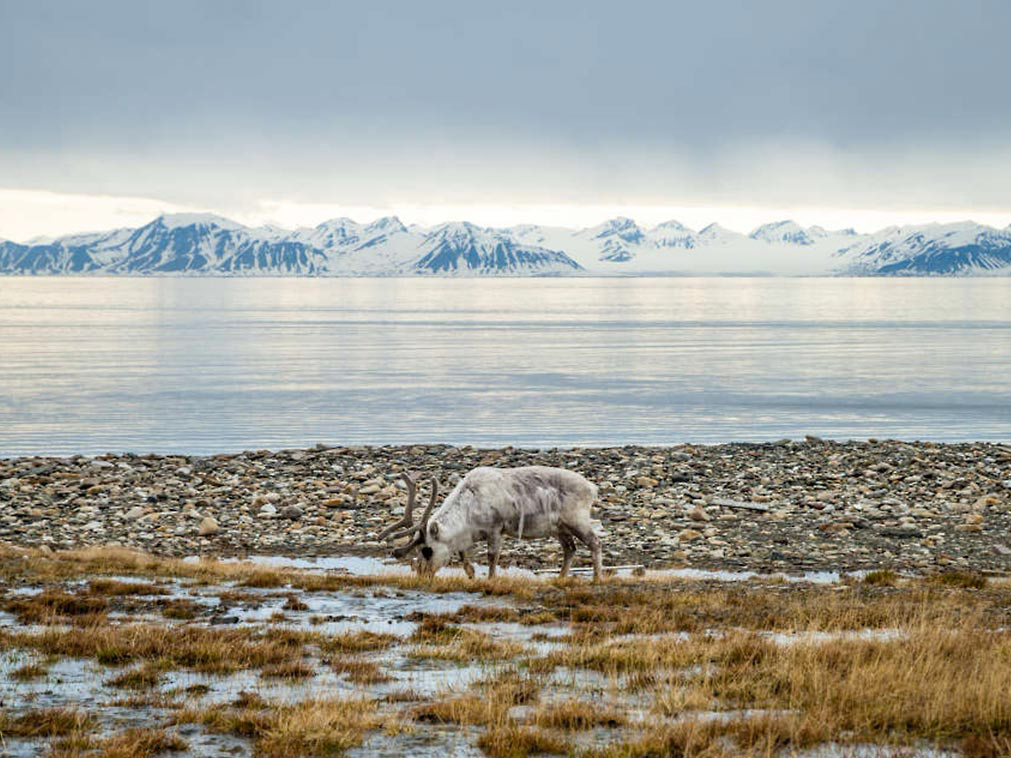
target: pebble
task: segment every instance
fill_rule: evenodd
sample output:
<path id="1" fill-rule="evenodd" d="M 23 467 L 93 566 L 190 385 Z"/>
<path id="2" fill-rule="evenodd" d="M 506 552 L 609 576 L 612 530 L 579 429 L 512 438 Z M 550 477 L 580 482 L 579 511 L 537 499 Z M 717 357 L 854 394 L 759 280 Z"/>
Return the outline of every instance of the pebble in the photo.
<path id="1" fill-rule="evenodd" d="M 220 527 L 217 521 L 212 517 L 206 517 L 201 520 L 198 529 L 198 534 L 201 536 L 207 536 L 216 534 L 220 531 Z"/>
<path id="2" fill-rule="evenodd" d="M 710 520 L 708 513 L 702 508 L 699 506 L 695 506 L 689 513 L 689 518 L 694 521 L 699 522 L 704 522 Z"/>

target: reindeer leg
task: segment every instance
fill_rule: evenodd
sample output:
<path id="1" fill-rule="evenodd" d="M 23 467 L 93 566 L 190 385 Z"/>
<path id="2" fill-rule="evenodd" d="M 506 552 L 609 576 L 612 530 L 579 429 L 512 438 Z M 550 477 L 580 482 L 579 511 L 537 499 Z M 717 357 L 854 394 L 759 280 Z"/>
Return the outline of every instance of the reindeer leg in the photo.
<path id="1" fill-rule="evenodd" d="M 593 580 L 595 583 L 600 581 L 602 574 L 602 547 L 601 542 L 590 523 L 585 525 L 575 526 L 569 527 L 578 539 L 590 548 L 593 564 Z"/>
<path id="2" fill-rule="evenodd" d="M 468 557 L 466 551 L 460 551 L 459 556 L 462 562 L 465 573 L 469 579 L 475 579 L 475 570 Z"/>
<path id="3" fill-rule="evenodd" d="M 563 552 L 563 560 L 559 576 L 563 579 L 567 577 L 576 549 L 575 541 L 571 535 L 564 531 L 559 531 L 558 538 L 561 544 Z"/>
<path id="4" fill-rule="evenodd" d="M 501 532 L 494 532 L 488 536 L 488 578 L 494 578 L 502 542 Z"/>

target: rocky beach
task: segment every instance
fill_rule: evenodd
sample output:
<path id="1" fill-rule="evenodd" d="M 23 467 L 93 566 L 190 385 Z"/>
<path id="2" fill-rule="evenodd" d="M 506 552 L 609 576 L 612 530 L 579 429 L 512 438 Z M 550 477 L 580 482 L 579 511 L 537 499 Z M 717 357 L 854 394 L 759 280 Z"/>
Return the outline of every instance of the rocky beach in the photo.
<path id="1" fill-rule="evenodd" d="M 0 459 L 0 541 L 10 544 L 62 549 L 95 545 L 121 545 L 169 556 L 287 555 L 303 557 L 348 554 L 385 554 L 388 546 L 374 540 L 374 534 L 401 514 L 406 497 L 398 480 L 402 471 L 437 477 L 444 493 L 473 466 L 553 465 L 576 470 L 598 484 L 601 496 L 595 513 L 606 529 L 605 563 L 768 572 L 847 571 L 889 569 L 919 574 L 954 569 L 1000 574 L 1011 572 L 1011 446 L 985 443 L 942 444 L 890 441 L 836 442 L 811 438 L 776 443 L 533 450 L 432 446 L 332 448 L 321 444 L 307 450 L 255 451 L 210 456 L 109 454 L 93 457 Z M 558 566 L 561 553 L 555 540 L 506 541 L 504 564 L 549 569 Z M 581 548 L 575 565 L 586 565 L 588 554 Z M 473 558 L 484 561 L 482 546 Z"/>

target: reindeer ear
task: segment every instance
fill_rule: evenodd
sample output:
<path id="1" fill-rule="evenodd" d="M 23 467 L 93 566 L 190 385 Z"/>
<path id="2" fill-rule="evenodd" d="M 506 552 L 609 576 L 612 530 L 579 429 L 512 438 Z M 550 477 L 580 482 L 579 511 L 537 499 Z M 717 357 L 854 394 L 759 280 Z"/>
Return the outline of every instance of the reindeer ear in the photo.
<path id="1" fill-rule="evenodd" d="M 438 522 L 431 522 L 428 529 L 430 534 L 433 538 L 438 538 L 439 528 Z"/>

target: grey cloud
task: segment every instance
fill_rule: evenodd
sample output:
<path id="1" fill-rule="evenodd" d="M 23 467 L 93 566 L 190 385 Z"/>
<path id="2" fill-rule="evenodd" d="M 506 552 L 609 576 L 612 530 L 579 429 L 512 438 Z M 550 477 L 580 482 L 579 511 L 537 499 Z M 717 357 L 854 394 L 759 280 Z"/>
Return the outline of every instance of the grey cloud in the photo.
<path id="1" fill-rule="evenodd" d="M 431 191 L 439 163 L 455 163 L 447 192 L 483 187 L 570 192 L 619 181 L 621 191 L 725 193 L 721 167 L 729 166 L 754 180 L 762 171 L 734 157 L 768 145 L 809 145 L 880 168 L 869 155 L 884 154 L 899 188 L 939 167 L 950 182 L 949 156 L 1005 148 L 1011 141 L 1011 76 L 1005 53 L 1011 6 L 1003 0 L 888 0 L 669 3 L 665 2 L 290 2 L 72 2 L 0 0 L 0 68 L 0 169 L 7 183 L 81 190 L 219 194 L 230 184 L 249 192 L 294 191 L 346 196 L 355 191 Z M 913 158 L 887 155 L 916 146 Z M 957 176 L 974 182 L 968 167 Z M 820 178 L 832 187 L 837 174 Z M 988 201 L 1002 200 L 996 187 Z"/>

